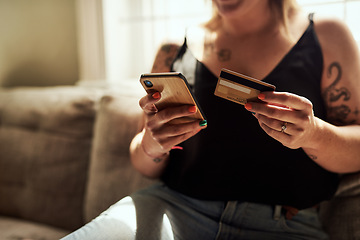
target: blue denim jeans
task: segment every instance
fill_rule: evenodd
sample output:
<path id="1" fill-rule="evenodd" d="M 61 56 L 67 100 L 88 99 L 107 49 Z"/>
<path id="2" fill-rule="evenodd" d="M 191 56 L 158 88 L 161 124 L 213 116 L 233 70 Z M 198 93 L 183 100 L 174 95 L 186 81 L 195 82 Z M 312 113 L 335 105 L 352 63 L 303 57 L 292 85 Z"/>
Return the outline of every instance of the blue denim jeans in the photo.
<path id="1" fill-rule="evenodd" d="M 302 210 L 290 220 L 286 219 L 283 213 L 278 218 L 274 219 L 274 206 L 256 203 L 232 201 L 225 202 L 221 201 L 205 201 L 191 198 L 170 189 L 162 184 L 157 184 L 148 188 L 135 193 L 119 201 L 95 219 L 78 230 L 67 236 L 62 240 L 84 239 L 88 240 L 113 239 L 160 240 L 174 240 L 208 240 L 217 239 L 226 240 L 234 239 L 249 240 L 253 239 L 262 240 L 329 239 L 321 228 L 316 209 L 310 209 Z"/>

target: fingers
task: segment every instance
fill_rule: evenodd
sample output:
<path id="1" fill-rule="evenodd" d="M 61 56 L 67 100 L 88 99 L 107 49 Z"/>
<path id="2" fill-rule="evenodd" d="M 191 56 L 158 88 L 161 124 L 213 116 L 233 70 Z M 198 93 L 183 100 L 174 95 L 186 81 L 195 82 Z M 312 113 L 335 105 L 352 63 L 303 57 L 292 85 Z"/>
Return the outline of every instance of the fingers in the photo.
<path id="1" fill-rule="evenodd" d="M 155 125 L 164 124 L 180 118 L 187 117 L 188 117 L 195 114 L 197 110 L 196 106 L 186 105 L 176 107 L 166 108 L 156 113 L 156 117 L 155 115 L 149 122 L 150 125 L 154 124 Z"/>
<path id="2" fill-rule="evenodd" d="M 147 95 L 140 99 L 139 104 L 145 113 L 146 114 L 150 115 L 154 115 L 156 112 L 156 119 L 153 119 L 154 124 L 160 124 L 164 123 L 169 122 L 174 119 L 188 116 L 193 115 L 197 110 L 196 106 L 188 105 L 184 105 L 176 107 L 166 108 L 161 111 L 160 111 L 156 108 L 155 103 L 159 101 L 161 99 L 161 95 L 158 91 L 153 93 L 147 94 Z"/>
<path id="3" fill-rule="evenodd" d="M 299 124 L 307 119 L 308 115 L 306 112 L 298 110 L 271 105 L 258 103 L 249 103 L 244 107 L 248 110 L 255 113 L 257 117 L 262 117 L 261 119 L 265 122 L 269 123 L 268 127 L 269 126 L 271 126 L 276 130 L 281 130 L 281 126 L 280 125 L 285 122 L 295 124 Z"/>
<path id="4" fill-rule="evenodd" d="M 278 104 L 278 106 L 286 106 L 292 109 L 299 110 L 305 110 L 312 109 L 312 104 L 309 100 L 305 98 L 291 93 L 283 92 L 263 92 L 259 94 L 258 98 L 263 101 L 266 102 L 273 104 L 273 105 Z"/>
<path id="5" fill-rule="evenodd" d="M 312 103 L 306 98 L 289 93 L 277 92 L 262 92 L 258 97 L 264 102 L 250 102 L 244 105 L 246 109 L 254 113 L 254 116 L 258 119 L 260 127 L 270 136 L 290 148 L 296 149 L 304 145 L 311 137 L 311 135 L 315 126 L 314 121 L 315 117 L 313 113 Z"/>
<path id="6" fill-rule="evenodd" d="M 302 122 L 307 121 L 309 116 L 313 115 L 313 110 L 312 103 L 307 99 L 303 97 L 294 94 L 281 92 L 264 92 L 259 95 L 259 99 L 263 100 L 263 103 L 253 102 L 245 104 L 245 108 L 248 110 L 267 117 L 273 119 L 281 120 L 279 122 L 287 122 L 297 124 Z"/>
<path id="7" fill-rule="evenodd" d="M 174 107 L 170 107 L 163 109 L 160 111 L 156 108 L 155 103 L 159 101 L 161 98 L 161 94 L 158 92 L 153 92 L 155 93 L 150 93 L 140 99 L 139 104 L 145 113 L 145 114 L 150 115 L 152 116 L 156 114 L 156 117 L 152 117 L 148 122 L 148 126 L 151 128 L 154 126 L 162 124 L 167 123 L 178 118 L 180 118 L 190 116 L 197 112 L 197 110 L 196 106 L 190 105 L 185 105 Z"/>
<path id="8" fill-rule="evenodd" d="M 145 132 L 149 134 L 152 140 L 157 143 L 160 148 L 157 152 L 165 152 L 170 151 L 172 147 L 179 144 L 200 132 L 202 129 L 206 128 L 206 124 L 202 124 L 202 121 L 196 120 L 191 122 L 180 124 L 171 124 L 169 123 L 160 125 L 148 126 L 150 125 L 145 126 Z"/>
<path id="9" fill-rule="evenodd" d="M 185 124 L 178 124 L 165 126 L 164 128 L 158 129 L 154 131 L 152 131 L 152 136 L 155 141 L 160 145 L 163 150 L 168 151 L 174 146 L 179 144 L 188 139 L 192 137 L 201 131 L 201 129 L 202 129 L 206 127 L 201 127 L 197 121 Z"/>
<path id="10" fill-rule="evenodd" d="M 166 124 L 162 126 L 162 127 L 158 129 L 154 129 L 148 126 L 148 129 L 152 130 L 153 134 L 153 137 L 156 139 L 164 138 L 163 136 L 167 137 L 167 138 L 179 136 L 181 135 L 200 130 L 202 128 L 197 120 L 192 122 L 180 124 Z"/>
<path id="11" fill-rule="evenodd" d="M 263 122 L 259 122 L 260 126 L 268 135 L 272 137 L 276 140 L 283 143 L 285 145 L 287 145 L 290 147 L 290 143 L 289 145 L 286 143 L 289 143 L 292 139 L 292 135 L 291 135 L 286 132 L 279 131 L 271 127 L 270 127 L 264 123 Z M 298 148 L 296 147 L 291 147 L 294 148 Z"/>
<path id="12" fill-rule="evenodd" d="M 156 153 L 165 152 L 170 150 L 173 146 L 177 145 L 198 133 L 201 129 L 206 128 L 207 122 L 194 119 L 192 121 L 191 116 L 198 112 L 196 106 L 190 105 L 183 105 L 174 107 L 170 107 L 158 110 L 155 105 L 161 98 L 160 92 L 155 92 L 147 95 L 140 99 L 139 104 L 145 113 L 145 125 L 144 129 L 147 135 L 151 137 L 151 141 L 158 143 L 155 145 L 161 147 L 156 149 L 151 149 Z M 185 123 L 174 123 L 183 117 L 191 117 Z"/>
<path id="13" fill-rule="evenodd" d="M 179 143 L 194 135 L 202 129 L 207 127 L 207 123 L 203 121 L 197 120 L 192 121 L 185 123 L 174 124 L 167 122 L 161 123 L 156 116 L 146 123 L 145 127 L 151 134 L 154 140 L 155 140 L 162 145 L 166 145 L 164 141 L 169 141 L 173 138 L 179 138 Z M 177 141 L 176 139 L 172 141 Z"/>
<path id="14" fill-rule="evenodd" d="M 303 126 L 294 124 L 290 122 L 282 121 L 276 119 L 270 118 L 259 114 L 255 116 L 259 121 L 260 125 L 264 125 L 264 126 L 280 133 L 290 135 L 294 135 L 299 134 L 299 133 L 304 131 L 304 127 Z"/>
<path id="15" fill-rule="evenodd" d="M 159 92 L 156 92 L 148 94 L 147 95 L 140 99 L 139 104 L 141 108 L 142 108 L 146 115 L 147 114 L 152 114 L 157 112 L 158 111 L 155 105 L 155 103 L 159 101 L 161 97 L 161 95 Z"/>

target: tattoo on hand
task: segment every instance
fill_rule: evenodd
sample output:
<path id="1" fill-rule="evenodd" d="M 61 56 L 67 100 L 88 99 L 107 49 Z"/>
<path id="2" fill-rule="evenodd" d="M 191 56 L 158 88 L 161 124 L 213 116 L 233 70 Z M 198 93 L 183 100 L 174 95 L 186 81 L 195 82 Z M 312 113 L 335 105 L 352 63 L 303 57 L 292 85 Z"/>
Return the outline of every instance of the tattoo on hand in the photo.
<path id="1" fill-rule="evenodd" d="M 310 155 L 312 154 L 308 155 L 312 160 L 316 160 L 318 157 L 314 155 Z"/>
<path id="2" fill-rule="evenodd" d="M 158 163 L 162 161 L 163 160 L 159 158 L 155 158 L 152 160 L 156 163 Z"/>
<path id="3" fill-rule="evenodd" d="M 342 76 L 342 68 L 338 62 L 332 62 L 329 67 L 327 73 L 328 78 L 335 78 L 332 84 L 323 91 L 323 97 L 327 106 L 328 119 L 333 123 L 338 125 L 342 125 L 349 124 L 349 120 L 347 119 L 351 111 L 350 107 L 346 104 L 342 103 L 338 105 L 333 105 L 337 102 L 341 101 L 345 102 L 351 99 L 351 95 L 350 91 L 344 87 L 337 87 L 340 81 Z M 336 76 L 334 70 L 336 70 Z"/>

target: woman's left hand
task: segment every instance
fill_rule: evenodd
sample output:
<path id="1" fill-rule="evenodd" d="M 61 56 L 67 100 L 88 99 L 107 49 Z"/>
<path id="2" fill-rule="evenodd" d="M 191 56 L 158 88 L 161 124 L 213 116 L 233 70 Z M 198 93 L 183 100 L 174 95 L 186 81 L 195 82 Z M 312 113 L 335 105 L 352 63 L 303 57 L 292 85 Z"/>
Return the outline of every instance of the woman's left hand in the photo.
<path id="1" fill-rule="evenodd" d="M 283 144 L 283 145 L 292 149 L 296 149 L 302 147 L 310 147 L 316 127 L 316 119 L 314 115 L 312 103 L 304 97 L 285 92 L 264 92 L 259 94 L 258 98 L 264 102 L 250 102 L 245 104 L 245 108 L 249 111 L 253 112 L 255 117 L 257 118 L 262 129 L 270 136 Z"/>

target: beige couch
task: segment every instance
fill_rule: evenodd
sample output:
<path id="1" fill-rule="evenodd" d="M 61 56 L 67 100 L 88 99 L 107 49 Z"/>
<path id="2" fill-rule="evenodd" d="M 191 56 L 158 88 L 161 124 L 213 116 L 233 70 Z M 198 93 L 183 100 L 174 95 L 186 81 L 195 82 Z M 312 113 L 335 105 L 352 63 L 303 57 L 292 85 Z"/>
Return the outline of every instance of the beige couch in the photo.
<path id="1" fill-rule="evenodd" d="M 122 197 L 151 183 L 134 171 L 129 161 L 128 147 L 131 140 L 137 131 L 141 112 L 137 102 L 144 92 L 136 82 L 114 90 L 74 87 L 20 88 L 0 90 L 0 240 L 13 240 L 28 239 L 37 240 L 58 239 L 89 221 Z M 337 197 L 333 201 L 324 203 L 321 207 L 321 213 L 326 229 L 333 235 L 332 239 L 360 239 L 360 176 L 355 174 L 345 177 Z"/>
<path id="2" fill-rule="evenodd" d="M 76 87 L 21 88 L 0 90 L 0 240 L 13 240 L 28 239 L 37 240 L 58 239 L 89 221 L 118 200 L 132 192 L 151 183 L 135 172 L 130 164 L 128 150 L 130 141 L 137 131 L 141 112 L 138 103 L 139 97 L 145 93 L 143 89 L 129 85 L 117 90 L 104 90 Z"/>

